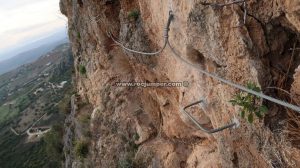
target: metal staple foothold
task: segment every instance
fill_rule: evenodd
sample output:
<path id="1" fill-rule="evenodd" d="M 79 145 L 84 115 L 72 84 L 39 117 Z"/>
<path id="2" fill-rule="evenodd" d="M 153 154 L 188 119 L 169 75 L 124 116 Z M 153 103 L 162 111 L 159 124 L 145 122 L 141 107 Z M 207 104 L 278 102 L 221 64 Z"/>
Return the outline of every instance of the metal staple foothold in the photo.
<path id="1" fill-rule="evenodd" d="M 233 123 L 229 124 L 226 125 L 215 129 L 208 129 L 203 126 L 202 125 L 202 124 L 197 121 L 191 114 L 186 111 L 186 109 L 187 109 L 193 106 L 200 104 L 204 102 L 204 100 L 199 100 L 184 107 L 184 108 L 180 111 L 184 114 L 201 130 L 207 133 L 211 134 L 222 131 L 229 128 L 237 128 L 239 125 L 239 123 L 237 119 L 235 119 L 234 118 Z"/>

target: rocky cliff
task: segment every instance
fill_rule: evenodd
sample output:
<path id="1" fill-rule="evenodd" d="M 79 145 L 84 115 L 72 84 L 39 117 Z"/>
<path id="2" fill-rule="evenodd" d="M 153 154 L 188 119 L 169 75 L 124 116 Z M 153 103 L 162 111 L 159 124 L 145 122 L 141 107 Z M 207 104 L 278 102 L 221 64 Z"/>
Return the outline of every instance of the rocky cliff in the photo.
<path id="1" fill-rule="evenodd" d="M 166 35 L 164 30 L 171 10 L 173 15 L 168 36 L 170 44 L 181 57 L 197 67 L 243 86 L 250 81 L 261 87 L 262 92 L 273 97 L 296 104 L 300 101 L 299 68 L 295 71 L 300 62 L 299 38 L 300 26 L 300 0 L 252 0 L 230 5 L 221 5 L 232 1 L 174 0 L 60 0 L 61 12 L 68 17 L 69 34 L 75 59 L 77 90 L 82 100 L 92 105 L 94 109 L 85 111 L 90 117 L 90 134 L 89 153 L 85 160 L 68 157 L 68 162 L 85 162 L 86 167 L 198 167 L 300 167 L 299 132 L 300 119 L 295 111 L 265 100 L 260 102 L 268 106 L 268 112 L 263 119 L 257 119 L 251 124 L 239 115 L 240 108 L 229 102 L 240 90 L 223 83 L 202 73 L 175 57 L 170 47 L 166 47 L 160 54 L 150 56 L 124 51 L 112 38 L 118 39 L 124 46 L 140 51 L 150 52 L 159 50 L 164 44 Z M 232 122 L 235 117 L 240 123 L 239 127 L 227 129 L 213 134 L 206 133 L 198 129 L 181 111 L 183 107 L 200 99 L 205 100 L 205 105 L 192 107 L 190 111 L 196 119 L 208 128 L 216 128 Z M 188 87 L 117 87 L 115 82 L 129 82 L 127 81 L 144 82 L 189 82 Z M 66 164 L 66 167 L 79 167 L 78 164 Z"/>

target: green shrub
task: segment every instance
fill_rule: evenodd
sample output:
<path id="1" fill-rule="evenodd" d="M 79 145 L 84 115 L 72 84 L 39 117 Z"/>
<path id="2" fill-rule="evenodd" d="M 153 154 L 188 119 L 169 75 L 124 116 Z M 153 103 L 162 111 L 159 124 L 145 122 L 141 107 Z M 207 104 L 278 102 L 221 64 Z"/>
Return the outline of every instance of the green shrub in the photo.
<path id="1" fill-rule="evenodd" d="M 76 156 L 79 158 L 86 158 L 87 155 L 89 151 L 88 147 L 88 143 L 85 141 L 76 141 L 75 144 L 75 148 L 74 148 Z"/>
<path id="2" fill-rule="evenodd" d="M 266 106 L 258 104 L 260 103 L 260 97 L 251 94 L 249 93 L 241 92 L 236 95 L 235 95 L 234 99 L 230 100 L 230 101 L 234 106 L 237 105 L 241 107 L 240 117 L 245 118 L 245 115 L 247 115 L 247 119 L 249 123 L 253 123 L 254 117 L 255 114 L 258 118 L 263 118 L 264 114 L 268 111 L 268 108 Z M 247 88 L 257 92 L 261 92 L 261 89 L 254 84 L 255 83 L 248 82 L 247 84 Z"/>
<path id="3" fill-rule="evenodd" d="M 139 11 L 135 9 L 135 10 L 130 11 L 128 14 L 128 19 L 132 19 L 137 20 L 140 14 L 140 12 Z"/>
<path id="4" fill-rule="evenodd" d="M 84 65 L 80 65 L 79 68 L 79 70 L 80 74 L 85 75 L 86 73 L 86 69 Z"/>
<path id="5" fill-rule="evenodd" d="M 80 32 L 77 32 L 77 38 L 80 39 L 81 39 L 81 35 Z"/>

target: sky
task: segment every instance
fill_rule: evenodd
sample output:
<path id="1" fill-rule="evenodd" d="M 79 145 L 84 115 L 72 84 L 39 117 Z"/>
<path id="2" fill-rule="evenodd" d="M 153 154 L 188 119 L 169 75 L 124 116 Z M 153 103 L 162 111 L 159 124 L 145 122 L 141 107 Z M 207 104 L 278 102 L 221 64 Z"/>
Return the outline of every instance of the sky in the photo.
<path id="1" fill-rule="evenodd" d="M 0 0 L 0 52 L 3 53 L 7 51 L 26 44 L 31 43 L 38 40 L 66 27 L 66 23 L 67 19 L 60 13 L 59 8 L 59 0 Z"/>

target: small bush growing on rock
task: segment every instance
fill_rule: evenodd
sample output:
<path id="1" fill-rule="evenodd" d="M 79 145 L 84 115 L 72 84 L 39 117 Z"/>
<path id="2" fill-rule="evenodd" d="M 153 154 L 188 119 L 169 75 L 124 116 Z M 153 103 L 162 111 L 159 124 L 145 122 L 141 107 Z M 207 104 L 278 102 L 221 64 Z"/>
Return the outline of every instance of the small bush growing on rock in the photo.
<path id="1" fill-rule="evenodd" d="M 139 11 L 135 9 L 135 10 L 130 11 L 128 14 L 128 19 L 130 19 L 137 20 L 140 14 L 140 12 Z"/>
<path id="2" fill-rule="evenodd" d="M 230 101 L 234 106 L 237 105 L 241 107 L 240 117 L 245 118 L 245 115 L 247 115 L 247 119 L 249 123 L 253 123 L 254 117 L 255 114 L 258 118 L 263 118 L 264 114 L 268 111 L 268 108 L 266 106 L 262 105 L 259 104 L 260 100 L 261 99 L 257 96 L 251 94 L 249 93 L 241 92 L 236 95 L 235 95 L 234 99 L 230 100 Z M 248 82 L 247 84 L 247 88 L 253 90 L 257 92 L 261 92 L 261 89 L 254 84 L 255 83 Z"/>
<path id="3" fill-rule="evenodd" d="M 79 67 L 79 71 L 81 75 L 85 75 L 86 73 L 86 69 L 84 65 L 80 65 Z"/>
<path id="4" fill-rule="evenodd" d="M 89 151 L 88 147 L 88 143 L 84 141 L 76 141 L 75 144 L 75 148 L 74 148 L 76 156 L 79 158 L 86 158 L 87 155 Z"/>

